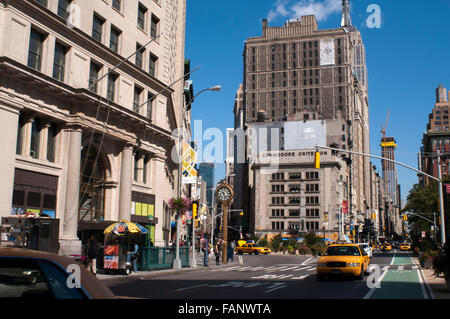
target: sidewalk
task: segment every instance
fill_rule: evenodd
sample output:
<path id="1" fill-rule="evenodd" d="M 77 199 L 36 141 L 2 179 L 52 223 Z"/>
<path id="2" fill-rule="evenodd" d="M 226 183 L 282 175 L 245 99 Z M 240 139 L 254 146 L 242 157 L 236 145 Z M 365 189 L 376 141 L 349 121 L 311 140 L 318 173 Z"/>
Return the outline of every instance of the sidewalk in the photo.
<path id="1" fill-rule="evenodd" d="M 196 267 L 184 267 L 181 269 L 163 269 L 140 271 L 129 275 L 115 274 L 104 274 L 97 272 L 97 279 L 106 281 L 110 281 L 127 278 L 148 278 L 161 276 L 175 274 L 185 272 L 206 271 L 206 270 L 226 268 L 233 266 L 239 265 L 239 259 L 235 254 L 234 258 L 234 262 L 230 261 L 229 260 L 227 264 L 223 264 L 220 260 L 220 265 L 216 265 L 215 256 L 211 254 L 208 263 L 208 267 L 203 266 L 203 254 L 196 254 Z"/>
<path id="2" fill-rule="evenodd" d="M 433 299 L 450 299 L 450 291 L 447 290 L 447 286 L 444 278 L 441 274 L 438 278 L 434 274 L 434 269 L 427 269 L 420 267 L 419 261 L 417 257 L 413 257 L 414 262 L 418 265 L 422 273 L 425 278 L 426 284 L 431 292 Z"/>

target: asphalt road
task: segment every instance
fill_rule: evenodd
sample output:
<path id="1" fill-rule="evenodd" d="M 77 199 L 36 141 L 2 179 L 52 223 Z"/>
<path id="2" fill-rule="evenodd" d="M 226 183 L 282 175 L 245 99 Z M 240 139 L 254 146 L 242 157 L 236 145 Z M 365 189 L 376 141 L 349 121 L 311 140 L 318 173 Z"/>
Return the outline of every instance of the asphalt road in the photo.
<path id="1" fill-rule="evenodd" d="M 426 287 L 421 282 L 420 274 L 412 260 L 409 253 L 397 251 L 385 254 L 375 253 L 370 265 L 378 265 L 380 284 L 378 288 L 368 285 L 368 281 L 375 275 L 365 276 L 363 280 L 359 280 L 352 278 L 334 278 L 324 281 L 317 281 L 315 274 L 315 269 L 317 258 L 304 256 L 278 255 L 243 255 L 243 264 L 219 269 L 204 268 L 200 271 L 174 274 L 148 278 L 130 277 L 105 282 L 116 295 L 134 297 L 154 299 L 299 299 L 378 299 L 407 298 L 420 299 L 427 298 Z"/>

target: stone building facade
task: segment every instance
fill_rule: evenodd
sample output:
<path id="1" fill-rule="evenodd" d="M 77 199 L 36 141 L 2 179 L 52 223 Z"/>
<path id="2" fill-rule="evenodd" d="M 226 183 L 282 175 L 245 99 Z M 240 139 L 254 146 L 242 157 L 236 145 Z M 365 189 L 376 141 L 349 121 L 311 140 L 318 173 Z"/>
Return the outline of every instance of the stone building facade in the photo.
<path id="1" fill-rule="evenodd" d="M 185 0 L 72 1 L 56 0 L 32 1 L 8 1 L 0 0 L 0 20 L 3 27 L 0 31 L 0 124 L 3 129 L 2 141 L 3 149 L 0 163 L 0 215 L 23 214 L 29 210 L 60 219 L 60 254 L 80 253 L 81 241 L 85 241 L 88 234 L 101 234 L 107 224 L 124 219 L 140 222 L 150 230 L 151 239 L 155 245 L 168 245 L 171 215 L 165 202 L 176 193 L 178 165 L 171 159 L 171 152 L 176 143 L 171 133 L 180 123 L 181 109 L 184 105 L 183 84 L 184 62 Z M 125 62 L 121 62 L 139 49 L 138 53 Z"/>

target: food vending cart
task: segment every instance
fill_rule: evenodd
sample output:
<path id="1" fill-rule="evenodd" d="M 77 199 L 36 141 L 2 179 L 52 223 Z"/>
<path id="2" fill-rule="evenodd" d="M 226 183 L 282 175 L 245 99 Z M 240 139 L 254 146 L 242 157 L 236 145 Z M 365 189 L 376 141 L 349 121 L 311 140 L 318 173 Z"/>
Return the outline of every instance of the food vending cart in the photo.
<path id="1" fill-rule="evenodd" d="M 133 238 L 139 246 L 142 247 L 145 240 L 145 235 L 147 234 L 147 230 L 141 225 L 124 220 L 120 222 L 109 226 L 104 232 L 105 236 L 104 249 L 104 269 L 106 273 L 119 272 L 126 274 L 131 273 L 131 266 L 127 266 L 127 252 L 132 249 L 131 244 Z"/>

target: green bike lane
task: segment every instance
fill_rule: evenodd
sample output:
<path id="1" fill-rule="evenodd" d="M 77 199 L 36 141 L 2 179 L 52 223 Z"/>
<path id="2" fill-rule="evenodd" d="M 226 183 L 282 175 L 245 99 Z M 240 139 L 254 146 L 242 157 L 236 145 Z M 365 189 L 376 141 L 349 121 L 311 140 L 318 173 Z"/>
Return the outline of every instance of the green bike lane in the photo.
<path id="1" fill-rule="evenodd" d="M 366 299 L 428 299 L 429 297 L 426 291 L 425 283 L 423 282 L 422 277 L 413 260 L 409 255 L 394 255 L 391 265 L 385 271 L 381 270 L 380 284 L 380 288 L 374 288 L 366 295 Z"/>

